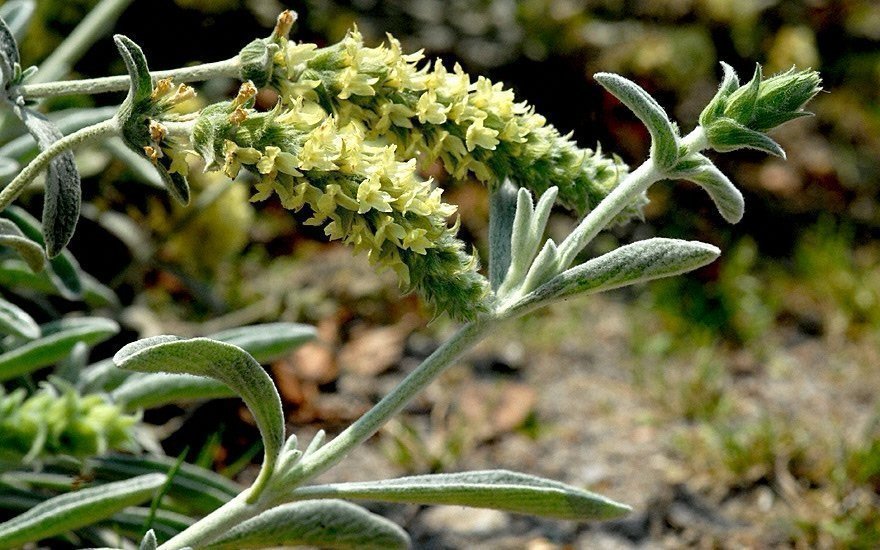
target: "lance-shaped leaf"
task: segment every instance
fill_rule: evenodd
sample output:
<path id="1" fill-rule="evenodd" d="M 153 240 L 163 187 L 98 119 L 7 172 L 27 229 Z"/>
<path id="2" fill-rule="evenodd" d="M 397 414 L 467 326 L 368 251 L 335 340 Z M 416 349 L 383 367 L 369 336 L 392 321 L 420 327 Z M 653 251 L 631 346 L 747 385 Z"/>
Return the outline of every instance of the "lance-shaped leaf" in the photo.
<path id="1" fill-rule="evenodd" d="M 153 529 L 149 529 L 141 541 L 139 546 L 139 550 L 157 550 L 157 541 L 155 533 Z"/>
<path id="2" fill-rule="evenodd" d="M 81 205 L 81 192 L 80 177 L 76 167 L 73 151 L 67 150 L 54 157 L 48 164 L 47 171 L 42 222 L 47 253 L 50 258 L 57 256 L 73 236 L 79 217 Z M 41 114 L 13 103 L 13 110 L 26 126 L 41 150 L 47 149 L 56 141 L 63 137 L 61 131 L 47 118 Z"/>
<path id="3" fill-rule="evenodd" d="M 669 177 L 676 178 L 681 178 L 695 183 L 702 187 L 710 196 L 718 210 L 729 223 L 737 223 L 741 220 L 744 213 L 744 200 L 742 194 L 724 174 L 706 157 L 700 154 L 694 154 L 679 162 Z"/>
<path id="4" fill-rule="evenodd" d="M 126 36 L 117 34 L 114 40 L 131 79 L 131 86 L 128 95 L 120 107 L 117 117 L 122 128 L 123 141 L 137 154 L 149 160 L 143 148 L 152 144 L 149 134 L 147 122 L 155 108 L 151 97 L 153 85 L 146 59 L 140 47 Z M 188 204 L 190 197 L 190 189 L 185 177 L 178 173 L 171 173 L 164 163 L 168 162 L 167 156 L 152 162 L 167 188 L 173 197 L 183 204 Z"/>
<path id="5" fill-rule="evenodd" d="M 69 251 L 64 250 L 49 261 L 49 278 L 61 296 L 69 300 L 75 300 L 82 297 L 83 287 L 80 268 L 78 263 Z M 12 205 L 0 212 L 0 216 L 10 220 L 31 240 L 38 243 L 41 247 L 45 246 L 45 241 L 38 221 L 26 211 L 16 206 Z"/>
<path id="6" fill-rule="evenodd" d="M 114 402 L 122 406 L 127 411 L 135 411 L 139 409 L 148 409 L 175 403 L 180 403 L 206 399 L 225 398 L 237 396 L 236 392 L 220 381 L 203 377 L 183 374 L 150 373 L 136 373 L 128 378 L 110 393 Z"/>
<path id="7" fill-rule="evenodd" d="M 529 273 L 538 269 L 548 261 L 548 254 L 552 254 L 555 243 L 548 242 L 541 252 L 542 256 L 539 260 L 535 261 L 550 213 L 559 190 L 555 186 L 548 189 L 540 198 L 537 205 L 533 205 L 531 194 L 526 189 L 522 188 L 518 191 L 515 217 L 513 221 L 510 239 L 511 256 L 510 265 L 503 282 L 498 291 L 498 296 L 503 296 L 522 286 Z M 554 274 L 556 257 L 553 255 L 549 271 L 544 271 Z"/>
<path id="8" fill-rule="evenodd" d="M 377 550 L 409 548 L 409 537 L 399 526 L 356 505 L 337 500 L 290 503 L 273 508 L 232 528 L 210 543 L 205 547 L 216 550 L 224 549 L 233 550 L 251 548 L 302 546 L 344 549 L 373 549 Z"/>
<path id="9" fill-rule="evenodd" d="M 699 118 L 699 122 L 701 126 L 707 127 L 718 118 L 722 116 L 726 107 L 728 98 L 733 92 L 739 88 L 739 79 L 734 69 L 727 63 L 721 62 L 722 69 L 724 74 L 718 92 L 704 109 Z"/>
<path id="10" fill-rule="evenodd" d="M 46 259 L 41 245 L 27 237 L 15 223 L 7 219 L 0 219 L 0 246 L 7 246 L 13 248 L 25 261 L 33 272 L 40 272 L 45 266 Z"/>
<path id="11" fill-rule="evenodd" d="M 9 0 L 0 7 L 0 17 L 13 35 L 15 39 L 20 40 L 24 37 L 28 25 L 36 7 L 36 2 L 33 0 Z"/>
<path id="12" fill-rule="evenodd" d="M 278 322 L 239 327 L 211 334 L 209 338 L 231 344 L 242 348 L 258 362 L 263 363 L 268 363 L 283 357 L 303 344 L 315 338 L 317 333 L 315 327 L 306 324 Z"/>
<path id="13" fill-rule="evenodd" d="M 0 298 L 0 334 L 11 334 L 24 339 L 34 339 L 40 336 L 40 328 L 30 315 L 17 306 L 7 301 Z"/>
<path id="14" fill-rule="evenodd" d="M 786 158 L 786 154 L 779 144 L 762 132 L 750 129 L 729 118 L 720 118 L 714 122 L 705 130 L 710 146 L 718 152 L 727 152 L 745 148 L 756 149 L 781 158 Z"/>
<path id="15" fill-rule="evenodd" d="M 221 506 L 239 494 L 243 488 L 230 480 L 212 471 L 183 462 L 172 480 L 167 495 L 175 500 L 175 504 L 182 505 L 196 514 L 206 514 Z M 176 461 L 167 457 L 115 455 L 90 458 L 87 462 L 88 470 L 94 472 L 96 476 L 102 479 L 125 479 L 135 476 L 151 473 L 167 473 L 173 468 Z"/>
<path id="16" fill-rule="evenodd" d="M 555 481 L 520 473 L 502 470 L 490 470 L 460 473 L 415 476 L 371 482 L 342 483 L 298 488 L 293 493 L 294 498 L 340 498 L 407 503 L 455 505 L 494 509 L 508 512 L 571 520 L 600 520 L 616 518 L 628 513 L 631 508 L 600 495 Z"/>
<path id="17" fill-rule="evenodd" d="M 562 273 L 524 298 L 516 307 L 521 311 L 574 295 L 595 293 L 651 280 L 680 274 L 703 266 L 715 260 L 721 252 L 717 247 L 702 242 L 662 238 L 652 238 L 623 246 Z"/>
<path id="18" fill-rule="evenodd" d="M 610 73 L 599 73 L 594 76 L 597 81 L 624 104 L 645 124 L 652 138 L 651 151 L 651 158 L 661 168 L 668 168 L 675 164 L 678 157 L 678 145 L 677 130 L 670 120 L 664 109 L 642 88 L 635 83 L 621 76 Z"/>
<path id="19" fill-rule="evenodd" d="M 511 262 L 511 238 L 517 207 L 517 188 L 506 178 L 503 183 L 494 190 L 490 197 L 489 236 L 489 277 L 492 289 L 497 290 L 504 280 Z"/>
<path id="20" fill-rule="evenodd" d="M 257 498 L 272 474 L 279 452 L 284 442 L 284 422 L 280 398 L 271 379 L 259 364 L 246 352 L 237 346 L 205 338 L 181 339 L 171 336 L 158 336 L 137 341 L 122 348 L 114 357 L 114 362 L 121 368 L 143 372 L 165 372 L 209 377 L 224 383 L 240 395 L 254 416 L 263 439 L 265 453 L 263 465 L 249 497 L 251 503 Z"/>
<path id="21" fill-rule="evenodd" d="M 16 76 L 16 70 L 20 70 L 20 58 L 18 48 L 15 37 L 12 31 L 4 20 L 0 18 L 0 84 L 4 89 Z"/>
<path id="22" fill-rule="evenodd" d="M 13 378 L 53 364 L 65 358 L 79 341 L 91 346 L 119 332 L 119 324 L 106 318 L 71 318 L 52 322 L 42 326 L 42 337 L 24 343 L 0 355 L 0 381 Z"/>
<path id="23" fill-rule="evenodd" d="M 27 542 L 36 541 L 88 525 L 112 516 L 126 507 L 139 504 L 151 498 L 153 494 L 164 482 L 165 476 L 161 474 L 150 474 L 123 481 L 111 483 L 61 495 L 47 500 L 24 513 L 0 525 L 0 547 L 15 547 Z"/>

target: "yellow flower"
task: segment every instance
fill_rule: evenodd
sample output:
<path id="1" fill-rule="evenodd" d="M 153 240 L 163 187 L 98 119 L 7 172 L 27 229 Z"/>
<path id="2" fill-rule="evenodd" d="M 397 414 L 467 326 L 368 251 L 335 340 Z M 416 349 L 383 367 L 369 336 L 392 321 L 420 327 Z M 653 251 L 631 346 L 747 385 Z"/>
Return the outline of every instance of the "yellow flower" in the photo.
<path id="1" fill-rule="evenodd" d="M 305 170 L 313 170 L 330 171 L 338 169 L 335 161 L 339 158 L 342 147 L 342 139 L 337 132 L 336 119 L 331 116 L 324 120 L 318 128 L 311 132 L 300 153 L 300 169 Z"/>
<path id="2" fill-rule="evenodd" d="M 442 124 L 447 120 L 446 114 L 449 109 L 437 101 L 436 91 L 428 90 L 421 95 L 416 105 L 416 112 L 421 123 Z"/>
<path id="3" fill-rule="evenodd" d="M 478 146 L 485 149 L 494 150 L 499 142 L 497 138 L 499 132 L 490 128 L 484 127 L 484 118 L 477 118 L 471 123 L 466 132 L 466 145 L 468 151 L 472 151 Z"/>
<path id="4" fill-rule="evenodd" d="M 411 250 L 419 254 L 423 255 L 427 254 L 427 248 L 433 247 L 433 243 L 428 239 L 426 237 L 427 229 L 418 228 L 409 231 L 405 236 L 402 243 L 403 247 Z"/>
<path id="5" fill-rule="evenodd" d="M 383 212 L 389 212 L 393 210 L 389 202 L 393 199 L 388 193 L 382 190 L 381 175 L 377 172 L 376 171 L 360 183 L 357 190 L 357 201 L 359 204 L 358 213 L 362 214 L 372 209 Z"/>
<path id="6" fill-rule="evenodd" d="M 342 70 L 339 76 L 339 82 L 340 92 L 336 95 L 340 99 L 348 99 L 351 95 L 366 96 L 372 96 L 377 93 L 373 87 L 378 81 L 378 77 L 371 77 L 368 75 L 360 72 L 352 66 Z"/>

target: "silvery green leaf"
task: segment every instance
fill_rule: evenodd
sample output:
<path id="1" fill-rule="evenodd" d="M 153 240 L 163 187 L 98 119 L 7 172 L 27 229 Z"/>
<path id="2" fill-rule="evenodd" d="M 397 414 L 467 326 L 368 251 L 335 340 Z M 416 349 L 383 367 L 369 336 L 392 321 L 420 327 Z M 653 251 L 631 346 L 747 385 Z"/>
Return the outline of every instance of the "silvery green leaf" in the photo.
<path id="1" fill-rule="evenodd" d="M 79 341 L 91 345 L 105 340 L 119 332 L 119 325 L 112 320 L 94 317 L 64 319 L 45 324 L 41 327 L 42 336 L 36 339 L 24 342 L 0 355 L 0 380 L 7 380 L 53 364 L 65 358 Z"/>
<path id="2" fill-rule="evenodd" d="M 183 463 L 172 480 L 168 493 L 177 504 L 182 504 L 194 514 L 203 514 L 208 513 L 221 506 L 239 494 L 242 488 L 230 480 L 212 471 L 191 464 Z M 134 476 L 152 473 L 166 473 L 174 466 L 175 460 L 167 457 L 123 455 L 119 454 L 92 458 L 87 461 L 87 465 L 100 479 L 126 479 Z"/>
<path id="3" fill-rule="evenodd" d="M 506 178 L 490 195 L 489 238 L 489 277 L 492 289 L 496 291 L 503 281 L 508 271 L 511 261 L 511 237 L 517 202 L 517 188 Z"/>
<path id="4" fill-rule="evenodd" d="M 101 391 L 109 391 L 117 387 L 132 374 L 131 373 L 117 368 L 111 359 L 106 359 L 89 365 L 85 367 L 80 371 L 77 382 L 77 389 L 82 393 L 93 393 Z"/>
<path id="5" fill-rule="evenodd" d="M 121 305 L 118 297 L 114 291 L 86 272 L 81 272 L 80 277 L 83 287 L 82 300 L 85 304 L 94 309 L 99 308 L 113 308 L 118 309 Z"/>
<path id="6" fill-rule="evenodd" d="M 665 111 L 646 91 L 635 83 L 621 76 L 610 73 L 599 73 L 594 76 L 597 81 L 632 111 L 642 122 L 647 127 L 652 138 L 651 151 L 651 157 L 660 168 L 669 168 L 675 163 L 678 157 L 678 133 Z"/>
<path id="7" fill-rule="evenodd" d="M 11 334 L 24 339 L 34 339 L 40 337 L 40 328 L 31 316 L 17 306 L 7 301 L 0 298 L 0 334 L 6 335 Z"/>
<path id="8" fill-rule="evenodd" d="M 720 118 L 705 129 L 709 144 L 714 149 L 719 152 L 726 152 L 744 148 L 756 149 L 783 158 L 787 157 L 781 146 L 764 133 L 749 129 L 730 118 Z"/>
<path id="9" fill-rule="evenodd" d="M 523 280 L 521 288 L 522 292 L 526 293 L 531 291 L 558 274 L 560 269 L 558 249 L 556 244 L 552 239 L 548 239 L 541 250 L 536 257 Z"/>
<path id="10" fill-rule="evenodd" d="M 141 541 L 139 546 L 139 550 L 157 550 L 157 541 L 155 533 L 152 528 L 146 533 Z"/>
<path id="11" fill-rule="evenodd" d="M 167 372 L 177 374 L 190 374 L 209 377 L 218 380 L 233 389 L 243 399 L 253 415 L 263 438 L 265 455 L 261 471 L 252 488 L 251 500 L 257 498 L 271 475 L 280 450 L 284 442 L 284 421 L 280 398 L 270 377 L 254 359 L 239 347 L 206 338 L 180 339 L 166 335 L 141 340 L 123 347 L 114 357 L 114 362 L 121 368 L 143 372 Z"/>
<path id="12" fill-rule="evenodd" d="M 81 202 L 81 186 L 73 152 L 68 149 L 54 157 L 48 164 L 47 171 L 42 223 L 47 255 L 51 258 L 57 256 L 73 236 L 79 217 Z M 13 110 L 26 126 L 41 150 L 47 149 L 56 141 L 62 138 L 63 134 L 44 115 L 13 103 Z"/>
<path id="13" fill-rule="evenodd" d="M 216 550 L 225 549 L 234 550 L 252 548 L 303 546 L 345 549 L 409 549 L 409 537 L 399 526 L 354 504 L 336 500 L 310 501 L 286 504 L 273 508 L 235 526 L 204 547 Z"/>
<path id="14" fill-rule="evenodd" d="M 131 85 L 129 93 L 119 109 L 117 116 L 122 128 L 122 138 L 131 150 L 146 158 L 142 148 L 150 143 L 147 127 L 144 122 L 152 107 L 151 96 L 153 85 L 146 59 L 140 47 L 126 36 L 118 34 L 113 37 L 131 78 Z M 163 163 L 166 159 L 160 159 L 154 166 L 169 193 L 182 204 L 187 205 L 190 199 L 190 189 L 186 178 L 178 173 L 171 173 Z"/>
<path id="15" fill-rule="evenodd" d="M 20 69 L 20 60 L 18 48 L 15 37 L 12 31 L 4 20 L 0 18 L 0 87 L 5 88 L 15 77 L 16 69 Z"/>
<path id="16" fill-rule="evenodd" d="M 315 338 L 317 333 L 315 327 L 306 324 L 278 322 L 239 327 L 211 334 L 208 338 L 228 343 L 243 349 L 259 363 L 268 363 L 283 357 L 303 344 Z"/>
<path id="17" fill-rule="evenodd" d="M 124 382 L 111 392 L 111 398 L 128 412 L 137 410 L 154 408 L 174 403 L 182 403 L 198 400 L 234 397 L 238 395 L 226 385 L 214 379 L 184 374 L 148 373 L 136 373 L 126 378 Z"/>
<path id="18" fill-rule="evenodd" d="M 699 185 L 710 195 L 718 210 L 729 223 L 737 223 L 741 220 L 744 213 L 744 200 L 742 194 L 722 172 L 706 157 L 700 154 L 695 154 L 677 165 L 669 177 L 686 179 Z"/>
<path id="19" fill-rule="evenodd" d="M 244 47 L 239 54 L 241 65 L 240 73 L 242 81 L 252 81 L 256 87 L 263 87 L 267 85 L 273 68 L 272 56 L 266 41 L 262 39 L 255 39 Z"/>
<path id="20" fill-rule="evenodd" d="M 33 0 L 9 0 L 0 7 L 0 18 L 4 21 L 16 40 L 21 40 L 24 36 L 28 25 L 36 7 L 36 2 Z"/>
<path id="21" fill-rule="evenodd" d="M 68 531 L 89 525 L 106 518 L 129 506 L 135 505 L 150 499 L 152 495 L 164 482 L 165 476 L 161 474 L 149 474 L 124 481 L 110 483 L 65 494 L 51 498 L 23 513 L 0 525 L 0 547 L 13 547 L 64 533 Z"/>
<path id="22" fill-rule="evenodd" d="M 295 498 L 340 498 L 404 503 L 453 505 L 495 509 L 508 512 L 571 520 L 603 520 L 622 516 L 631 511 L 629 507 L 597 494 L 558 482 L 534 476 L 503 470 L 491 470 L 460 473 L 414 476 L 380 481 L 330 484 L 297 488 L 292 492 Z"/>
<path id="23" fill-rule="evenodd" d="M 14 249 L 25 261 L 33 272 L 40 272 L 45 267 L 46 259 L 42 246 L 38 243 L 28 238 L 15 223 L 8 219 L 0 219 L 0 246 L 7 246 Z"/>
<path id="24" fill-rule="evenodd" d="M 700 125 L 705 127 L 718 118 L 722 116 L 727 103 L 727 99 L 735 90 L 739 88 L 739 80 L 737 75 L 733 68 L 725 62 L 721 62 L 724 75 L 718 91 L 713 98 L 702 112 L 699 118 Z"/>
<path id="25" fill-rule="evenodd" d="M 701 267 L 715 260 L 721 252 L 717 247 L 702 242 L 662 238 L 653 238 L 626 245 L 565 271 L 524 298 L 515 308 L 521 311 L 574 295 L 595 293 L 664 277 L 676 275 Z"/>
<path id="26" fill-rule="evenodd" d="M 739 122 L 744 125 L 748 126 L 753 116 L 758 98 L 763 78 L 761 66 L 757 64 L 752 79 L 746 84 L 742 86 L 735 91 L 728 97 L 726 107 L 724 111 L 725 116 Z"/>
<path id="27" fill-rule="evenodd" d="M 81 271 L 78 263 L 72 255 L 66 250 L 62 250 L 60 254 L 50 260 L 48 274 L 51 281 L 61 296 L 69 300 L 75 300 L 82 297 L 83 285 L 80 275 Z M 14 205 L 11 205 L 0 213 L 0 217 L 7 218 L 16 224 L 25 236 L 38 243 L 41 247 L 45 247 L 45 242 L 40 227 L 40 223 L 32 216 L 24 210 Z"/>

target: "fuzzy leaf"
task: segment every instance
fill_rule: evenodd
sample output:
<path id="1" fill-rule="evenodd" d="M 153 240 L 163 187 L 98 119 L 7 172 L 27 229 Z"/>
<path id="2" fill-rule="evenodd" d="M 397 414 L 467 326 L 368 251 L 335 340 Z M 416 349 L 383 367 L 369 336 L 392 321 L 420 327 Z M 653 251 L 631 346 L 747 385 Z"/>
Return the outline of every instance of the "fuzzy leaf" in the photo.
<path id="1" fill-rule="evenodd" d="M 705 127 L 709 125 L 717 119 L 722 116 L 727 103 L 727 99 L 739 86 L 739 80 L 737 75 L 733 68 L 725 62 L 721 62 L 724 75 L 718 91 L 713 98 L 702 112 L 699 118 L 700 125 Z"/>
<path id="2" fill-rule="evenodd" d="M 144 536 L 139 545 L 139 550 L 157 550 L 157 541 L 155 533 L 151 528 Z"/>
<path id="3" fill-rule="evenodd" d="M 161 474 L 151 474 L 124 481 L 110 483 L 57 496 L 47 500 L 24 513 L 0 525 L 0 546 L 5 548 L 19 546 L 27 542 L 36 541 L 89 525 L 106 518 L 129 506 L 135 505 L 150 499 L 152 495 L 164 482 L 165 476 Z"/>
<path id="4" fill-rule="evenodd" d="M 0 7 L 0 17 L 14 36 L 16 40 L 21 40 L 24 36 L 28 25 L 36 7 L 36 2 L 33 0 L 9 0 Z"/>
<path id="5" fill-rule="evenodd" d="M 179 339 L 167 335 L 140 340 L 124 347 L 114 356 L 114 362 L 121 368 L 143 372 L 167 372 L 177 374 L 189 374 L 209 377 L 224 383 L 241 396 L 253 415 L 262 435 L 265 453 L 262 469 L 252 489 L 251 498 L 255 500 L 271 475 L 280 450 L 284 442 L 284 422 L 280 398 L 270 377 L 252 357 L 239 347 L 205 338 Z"/>
<path id="6" fill-rule="evenodd" d="M 342 483 L 298 488 L 292 494 L 297 498 L 338 498 L 407 503 L 457 505 L 492 509 L 515 513 L 574 520 L 595 520 L 616 518 L 628 513 L 630 508 L 600 495 L 558 482 L 534 476 L 502 470 L 490 470 L 460 473 L 416 476 L 371 482 Z"/>
<path id="7" fill-rule="evenodd" d="M 137 373 L 130 376 L 111 393 L 111 397 L 115 403 L 122 405 L 125 411 L 135 411 L 139 409 L 150 409 L 174 403 L 180 403 L 206 399 L 225 398 L 237 396 L 236 392 L 223 383 L 213 379 L 185 374 L 147 373 Z"/>
<path id="8" fill-rule="evenodd" d="M 763 76 L 760 64 L 757 64 L 752 79 L 746 84 L 740 87 L 729 96 L 727 100 L 727 105 L 725 109 L 725 116 L 747 124 L 752 118 L 758 98 Z"/>
<path id="9" fill-rule="evenodd" d="M 45 267 L 46 259 L 42 246 L 38 243 L 28 238 L 15 223 L 8 219 L 0 219 L 0 246 L 7 246 L 13 248 L 25 261 L 33 272 L 40 272 Z"/>
<path id="10" fill-rule="evenodd" d="M 209 338 L 237 346 L 243 349 L 259 363 L 268 363 L 283 357 L 293 350 L 316 337 L 317 332 L 313 326 L 297 323 L 278 322 L 239 327 L 211 334 Z"/>
<path id="11" fill-rule="evenodd" d="M 523 292 L 529 292 L 558 274 L 560 267 L 559 261 L 560 259 L 557 245 L 552 239 L 548 239 L 541 250 L 536 257 L 523 280 L 522 287 Z"/>
<path id="12" fill-rule="evenodd" d="M 78 263 L 69 251 L 63 249 L 60 254 L 49 260 L 49 278 L 61 296 L 69 300 L 76 300 L 82 298 L 83 292 L 83 282 L 81 278 L 81 271 Z M 24 210 L 12 204 L 1 212 L 0 216 L 8 219 L 15 223 L 24 235 L 41 246 L 45 248 L 45 241 L 38 221 Z"/>
<path id="13" fill-rule="evenodd" d="M 50 258 L 56 257 L 72 238 L 79 218 L 81 205 L 81 183 L 73 152 L 68 149 L 54 157 L 48 164 L 45 188 L 45 195 L 42 219 L 43 232 L 47 254 Z M 41 114 L 15 104 L 13 109 L 37 142 L 40 149 L 44 150 L 63 137 L 61 131 L 47 118 Z"/>
<path id="14" fill-rule="evenodd" d="M 563 298 L 579 294 L 590 294 L 669 276 L 677 275 L 703 266 L 715 260 L 720 253 L 719 248 L 705 243 L 663 238 L 653 238 L 626 245 L 565 271 L 539 288 L 517 305 L 518 310 L 529 309 Z"/>
<path id="15" fill-rule="evenodd" d="M 705 156 L 697 154 L 688 159 L 687 167 L 681 161 L 670 177 L 686 179 L 699 185 L 710 195 L 718 210 L 729 223 L 737 223 L 741 220 L 744 213 L 744 200 L 742 194 L 722 172 Z"/>
<path id="16" fill-rule="evenodd" d="M 492 289 L 496 291 L 503 281 L 508 271 L 511 261 L 511 238 L 514 220 L 517 210 L 517 189 L 509 180 L 505 180 L 498 188 L 491 193 L 490 200 L 489 233 L 489 277 Z"/>
<path id="17" fill-rule="evenodd" d="M 12 31 L 4 20 L 0 18 L 0 84 L 4 89 L 14 79 L 16 67 L 20 65 L 20 60 L 18 48 L 15 37 Z"/>
<path id="18" fill-rule="evenodd" d="M 122 138 L 131 150 L 140 156 L 147 158 L 142 148 L 151 143 L 145 121 L 152 107 L 152 95 L 153 84 L 146 59 L 140 47 L 124 35 L 116 34 L 114 40 L 123 59 L 131 79 L 131 86 L 128 95 L 119 109 L 117 116 L 122 128 Z M 172 173 L 164 163 L 168 160 L 164 158 L 153 164 L 169 193 L 184 206 L 190 202 L 190 189 L 186 178 L 178 173 Z"/>
<path id="19" fill-rule="evenodd" d="M 756 149 L 783 158 L 787 157 L 781 146 L 764 133 L 749 129 L 730 118 L 720 118 L 714 122 L 705 130 L 710 146 L 718 152 L 726 152 L 744 148 Z"/>
<path id="20" fill-rule="evenodd" d="M 660 168 L 669 168 L 675 163 L 678 157 L 678 144 L 677 131 L 663 108 L 642 88 L 635 83 L 619 75 L 608 73 L 599 73 L 594 76 L 597 81 L 632 111 L 642 122 L 647 127 L 652 138 L 651 151 L 651 157 Z"/>
<path id="21" fill-rule="evenodd" d="M 94 317 L 64 319 L 42 325 L 42 337 L 24 343 L 0 355 L 0 381 L 7 380 L 53 364 L 65 358 L 79 341 L 91 345 L 105 340 L 119 332 L 119 325 L 112 320 Z"/>
<path id="22" fill-rule="evenodd" d="M 26 339 L 34 339 L 40 337 L 40 328 L 32 318 L 24 311 L 15 305 L 0 298 L 0 334 L 11 334 Z"/>
<path id="23" fill-rule="evenodd" d="M 344 549 L 373 549 L 378 550 L 402 548 L 408 548 L 410 543 L 408 535 L 400 527 L 386 519 L 353 504 L 337 500 L 310 501 L 285 504 L 271 509 L 234 527 L 206 546 L 211 549 L 226 549 L 233 550 L 251 548 L 305 546 Z"/>

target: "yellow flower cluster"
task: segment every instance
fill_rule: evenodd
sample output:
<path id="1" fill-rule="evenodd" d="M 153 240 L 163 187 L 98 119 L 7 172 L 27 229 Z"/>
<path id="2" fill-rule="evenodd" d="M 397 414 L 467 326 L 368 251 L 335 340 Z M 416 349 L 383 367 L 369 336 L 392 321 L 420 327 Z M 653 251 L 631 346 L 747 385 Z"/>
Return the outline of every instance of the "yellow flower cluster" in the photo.
<path id="1" fill-rule="evenodd" d="M 524 102 L 517 102 L 512 91 L 483 77 L 473 80 L 457 63 L 450 72 L 441 61 L 419 67 L 423 53 L 404 54 L 398 41 L 389 35 L 387 44 L 372 48 L 366 47 L 358 30 L 353 28 L 341 42 L 319 49 L 313 44 L 298 44 L 279 37 L 280 47 L 274 57 L 274 76 L 271 81 L 286 103 L 305 100 L 332 106 L 340 126 L 353 122 L 363 125 L 367 139 L 379 139 L 397 145 L 396 154 L 403 159 L 422 156 L 432 161 L 439 158 L 452 176 L 461 179 L 470 174 L 493 187 L 508 176 L 518 184 L 539 193 L 554 185 L 558 186 L 560 202 L 579 213 L 588 211 L 607 195 L 627 169 L 619 160 L 606 158 L 598 151 L 579 148 Z"/>
<path id="2" fill-rule="evenodd" d="M 372 264 L 395 271 L 403 288 L 416 289 L 440 309 L 462 319 L 471 318 L 486 307 L 487 289 L 485 279 L 478 272 L 476 259 L 464 253 L 463 246 L 455 237 L 457 227 L 448 227 L 447 220 L 457 209 L 441 200 L 442 190 L 416 176 L 416 160 L 400 161 L 395 144 L 376 144 L 367 139 L 365 126 L 355 119 L 341 123 L 338 116 L 326 113 L 317 103 L 300 96 L 268 112 L 256 112 L 251 108 L 248 88 L 244 87 L 236 100 L 211 106 L 202 111 L 192 135 L 196 149 L 209 163 L 209 168 L 222 169 L 228 177 L 235 178 L 243 167 L 260 177 L 253 200 L 263 200 L 276 193 L 284 207 L 296 211 L 308 206 L 312 216 L 304 223 L 324 227 L 325 234 L 353 246 L 357 252 L 365 252 Z M 438 287 L 437 280 L 447 280 L 443 288 Z"/>

